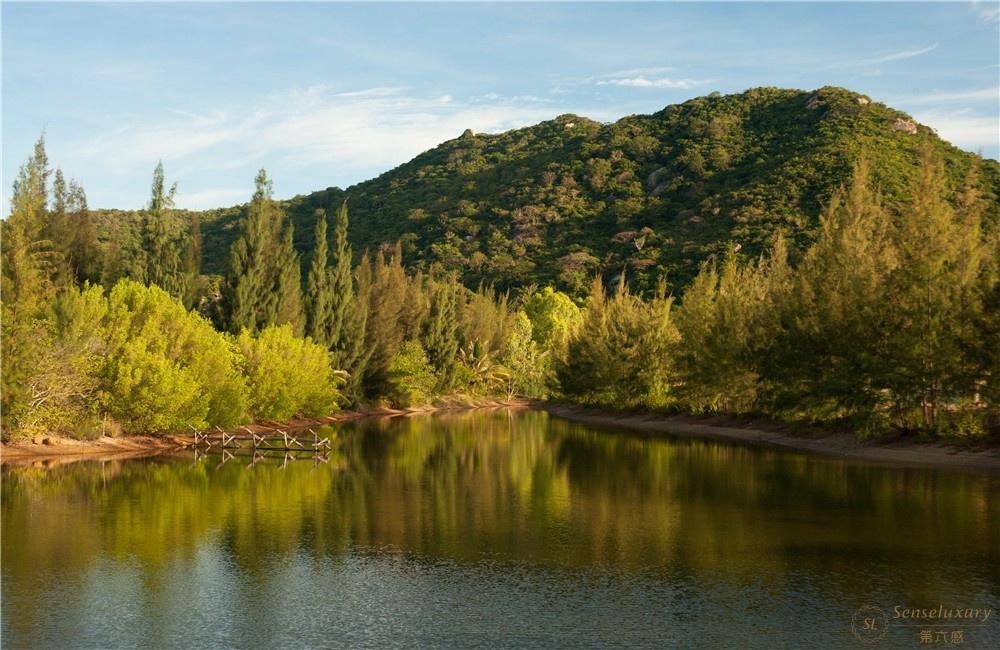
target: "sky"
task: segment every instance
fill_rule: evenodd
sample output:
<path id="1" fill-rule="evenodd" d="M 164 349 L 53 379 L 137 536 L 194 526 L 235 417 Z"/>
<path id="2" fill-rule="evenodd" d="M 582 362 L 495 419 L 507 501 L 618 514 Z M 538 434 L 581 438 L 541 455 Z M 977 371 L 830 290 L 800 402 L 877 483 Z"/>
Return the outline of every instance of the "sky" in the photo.
<path id="1" fill-rule="evenodd" d="M 50 160 L 86 188 L 91 207 L 139 208 L 147 201 L 152 170 L 161 158 L 169 181 L 178 182 L 177 205 L 189 208 L 220 207 L 248 201 L 257 169 L 267 168 L 279 199 L 369 179 L 464 131 L 497 132 L 572 113 L 608 122 L 633 113 L 647 113 L 714 91 L 730 93 L 761 85 L 813 89 L 828 85 L 848 87 L 910 114 L 959 147 L 993 158 L 1000 156 L 1000 5 L 996 2 L 908 3 L 321 4 L 143 4 L 2 4 L 2 152 L 4 205 L 16 171 L 44 130 Z"/>

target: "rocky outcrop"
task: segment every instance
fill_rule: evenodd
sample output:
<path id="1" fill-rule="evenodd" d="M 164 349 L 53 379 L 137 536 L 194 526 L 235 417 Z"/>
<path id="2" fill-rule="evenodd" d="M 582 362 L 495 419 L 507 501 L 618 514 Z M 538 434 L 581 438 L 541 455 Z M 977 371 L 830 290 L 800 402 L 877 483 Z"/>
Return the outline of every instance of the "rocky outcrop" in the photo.
<path id="1" fill-rule="evenodd" d="M 901 131 L 908 134 L 917 134 L 917 124 L 912 120 L 897 118 L 893 125 L 893 131 Z"/>

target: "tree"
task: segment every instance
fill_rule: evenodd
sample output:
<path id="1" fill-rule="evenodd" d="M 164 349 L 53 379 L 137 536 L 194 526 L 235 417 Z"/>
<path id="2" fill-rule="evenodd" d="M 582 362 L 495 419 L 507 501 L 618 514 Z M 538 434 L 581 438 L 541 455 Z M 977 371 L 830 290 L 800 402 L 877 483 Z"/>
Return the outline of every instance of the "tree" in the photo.
<path id="1" fill-rule="evenodd" d="M 402 265 L 400 248 L 398 244 L 387 258 L 384 251 L 378 251 L 370 268 L 370 286 L 367 290 L 368 296 L 368 312 L 366 334 L 366 342 L 368 359 L 365 369 L 365 383 L 369 393 L 375 395 L 384 393 L 389 363 L 403 343 L 402 329 L 400 325 L 400 320 L 407 291 L 407 279 Z"/>
<path id="2" fill-rule="evenodd" d="M 314 248 L 307 279 L 305 295 L 306 317 L 306 333 L 313 341 L 328 346 L 330 342 L 328 325 L 331 319 L 332 292 L 330 283 L 331 275 L 327 267 L 327 216 L 324 210 L 316 209 L 315 214 L 316 222 L 314 234 L 315 240 Z"/>
<path id="3" fill-rule="evenodd" d="M 434 392 L 437 382 L 437 377 L 425 351 L 418 341 L 411 340 L 404 343 L 390 362 L 388 370 L 388 396 L 396 406 L 407 407 L 426 404 Z"/>
<path id="4" fill-rule="evenodd" d="M 134 279 L 141 282 L 158 286 L 177 298 L 183 298 L 187 292 L 187 282 L 183 269 L 183 234 L 179 229 L 170 212 L 174 205 L 177 187 L 176 183 L 166 188 L 163 165 L 161 160 L 154 169 L 150 200 L 143 216 L 141 258 L 138 262 L 138 274 Z"/>
<path id="5" fill-rule="evenodd" d="M 769 344 L 775 334 L 775 325 L 766 326 L 764 320 L 774 311 L 776 293 L 771 289 L 788 275 L 784 240 L 779 237 L 769 258 L 762 257 L 758 262 L 741 263 L 735 248 L 731 243 L 719 268 L 714 260 L 704 263 L 699 273 L 683 295 L 682 303 L 676 314 L 676 322 L 683 341 L 677 352 L 679 380 L 678 397 L 687 409 L 696 412 L 712 411 L 736 413 L 748 412 L 756 406 L 760 379 L 756 352 Z"/>
<path id="6" fill-rule="evenodd" d="M 202 252 L 202 240 L 200 218 L 197 213 L 192 213 L 190 220 L 186 245 L 184 250 L 183 273 L 186 280 L 186 291 L 183 298 L 184 305 L 190 309 L 196 307 L 202 292 L 202 284 L 200 276 Z"/>
<path id="7" fill-rule="evenodd" d="M 4 431 L 14 430 L 28 405 L 28 380 L 33 368 L 33 361 L 48 343 L 38 335 L 42 307 L 55 293 L 53 254 L 51 242 L 44 238 L 47 197 L 48 162 L 43 135 L 36 143 L 33 154 L 20 169 L 13 185 L 10 216 L 2 222 L 2 307 L 3 335 L 0 339 L 2 347 L 2 408 Z"/>
<path id="8" fill-rule="evenodd" d="M 130 280 L 122 280 L 111 290 L 106 321 L 107 351 L 100 373 L 102 388 L 101 406 L 129 432 L 172 431 L 189 427 L 232 426 L 243 420 L 246 408 L 246 383 L 241 374 L 241 357 L 232 339 L 214 330 L 207 320 L 185 309 L 183 304 L 156 286 L 144 286 Z"/>
<path id="9" fill-rule="evenodd" d="M 278 284 L 275 254 L 279 247 L 279 235 L 284 217 L 280 209 L 272 199 L 272 184 L 262 168 L 255 179 L 255 192 L 248 208 L 246 218 L 241 222 L 241 234 L 232 245 L 229 264 L 224 282 L 221 321 L 222 327 L 235 334 L 245 328 L 254 334 L 277 320 L 278 296 L 275 290 Z"/>
<path id="10" fill-rule="evenodd" d="M 357 336 L 356 328 L 350 328 L 351 312 L 356 311 L 352 265 L 352 252 L 348 239 L 348 229 L 349 221 L 346 201 L 341 204 L 334 220 L 334 245 L 330 267 L 326 281 L 329 292 L 326 327 L 328 342 L 336 357 L 354 356 L 346 353 L 352 346 L 347 337 Z"/>
<path id="11" fill-rule="evenodd" d="M 423 341 L 428 357 L 438 376 L 438 390 L 446 391 L 453 387 L 455 378 L 456 358 L 458 350 L 456 300 L 458 286 L 456 280 L 450 279 L 443 282 L 433 282 L 429 315 L 425 327 Z"/>
<path id="12" fill-rule="evenodd" d="M 622 277 L 615 292 L 610 298 L 606 296 L 600 277 L 595 277 L 581 328 L 570 342 L 566 359 L 557 370 L 563 394 L 586 403 L 617 408 L 659 408 L 667 405 L 671 399 L 670 388 L 674 381 L 674 348 L 680 337 L 670 315 L 672 299 L 667 297 L 662 283 L 655 298 L 647 302 L 629 292 Z"/>
<path id="13" fill-rule="evenodd" d="M 296 336 L 300 336 L 304 328 L 304 317 L 302 301 L 301 270 L 299 255 L 293 245 L 293 224 L 289 221 L 285 226 L 281 243 L 278 248 L 275 260 L 276 267 L 275 272 L 276 282 L 273 289 L 277 298 L 274 324 L 281 325 L 289 325 Z"/>
<path id="14" fill-rule="evenodd" d="M 979 304 L 978 296 L 984 274 L 989 270 L 990 255 L 981 233 L 981 211 L 969 197 L 964 200 L 964 214 L 956 215 L 955 208 L 948 202 L 944 171 L 927 147 L 912 190 L 913 201 L 892 231 L 898 253 L 898 263 L 888 277 L 890 306 L 887 330 L 893 334 L 887 346 L 894 367 L 890 380 L 902 422 L 911 426 L 916 424 L 928 430 L 938 430 L 942 402 L 971 397 L 976 391 L 977 373 L 969 371 L 976 364 L 968 358 L 968 350 L 961 342 L 972 339 L 971 329 Z M 914 423 L 907 413 L 919 408 L 919 420 Z"/>
<path id="15" fill-rule="evenodd" d="M 248 379 L 251 411 L 256 419 L 285 421 L 296 415 L 311 417 L 324 417 L 335 411 L 339 395 L 336 389 L 342 378 L 330 366 L 328 353 L 324 347 L 309 340 L 296 337 L 290 325 L 273 325 L 266 328 L 255 338 L 245 331 L 237 338 L 244 357 Z"/>
<path id="16" fill-rule="evenodd" d="M 499 361 L 507 371 L 507 394 L 508 400 L 518 395 L 535 398 L 544 398 L 546 394 L 546 377 L 548 369 L 548 356 L 533 339 L 532 322 L 523 310 L 516 314 L 513 327 L 507 340 Z"/>

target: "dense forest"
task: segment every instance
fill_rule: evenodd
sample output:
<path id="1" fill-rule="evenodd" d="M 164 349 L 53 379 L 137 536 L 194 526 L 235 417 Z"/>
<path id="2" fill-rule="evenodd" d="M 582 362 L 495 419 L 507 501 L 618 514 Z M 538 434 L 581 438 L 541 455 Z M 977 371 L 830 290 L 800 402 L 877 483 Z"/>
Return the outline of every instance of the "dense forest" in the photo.
<path id="1" fill-rule="evenodd" d="M 446 396 L 555 398 L 610 408 L 763 415 L 788 421 L 847 425 L 862 436 L 900 432 L 967 440 L 996 434 L 1000 412 L 1000 244 L 996 163 L 951 148 L 921 127 L 896 129 L 897 113 L 842 90 L 825 89 L 812 94 L 764 89 L 728 97 L 709 97 L 607 126 L 567 117 L 497 137 L 466 134 L 367 184 L 279 202 L 263 169 L 246 206 L 207 214 L 178 210 L 162 165 L 155 167 L 148 206 L 138 213 L 90 210 L 82 187 L 51 168 L 41 138 L 14 182 L 10 213 L 3 223 L 3 438 L 53 431 L 78 435 L 171 431 L 327 414 L 341 406 L 424 405 Z"/>

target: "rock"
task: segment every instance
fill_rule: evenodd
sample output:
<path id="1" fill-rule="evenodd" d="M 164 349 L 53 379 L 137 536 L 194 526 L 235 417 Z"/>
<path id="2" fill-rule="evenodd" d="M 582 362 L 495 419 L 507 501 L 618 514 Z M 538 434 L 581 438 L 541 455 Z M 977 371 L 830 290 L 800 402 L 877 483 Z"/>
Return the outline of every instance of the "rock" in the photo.
<path id="1" fill-rule="evenodd" d="M 858 96 L 856 99 L 857 103 L 862 106 L 867 105 L 870 103 L 870 99 L 864 96 Z"/>
<path id="2" fill-rule="evenodd" d="M 42 442 L 44 445 L 53 446 L 57 446 L 62 443 L 56 438 L 50 437 L 45 437 Z"/>
<path id="3" fill-rule="evenodd" d="M 32 438 L 32 444 L 39 445 L 43 444 L 43 437 L 39 435 L 37 435 Z"/>
<path id="4" fill-rule="evenodd" d="M 917 134 L 917 126 L 914 121 L 901 118 L 897 118 L 893 125 L 893 131 L 901 131 L 910 134 Z"/>

